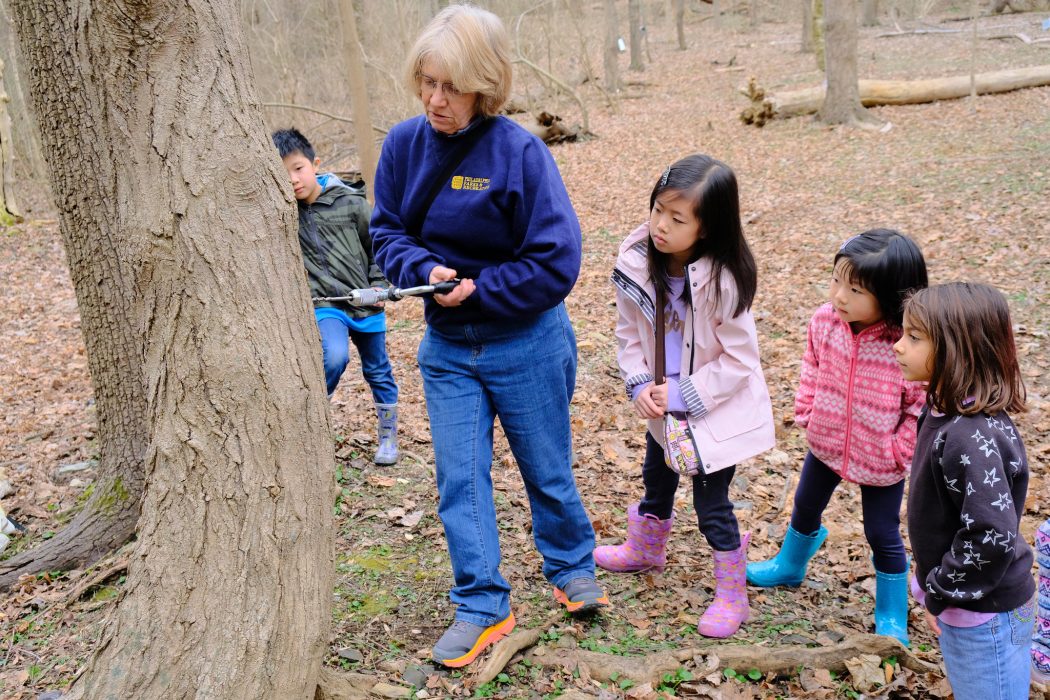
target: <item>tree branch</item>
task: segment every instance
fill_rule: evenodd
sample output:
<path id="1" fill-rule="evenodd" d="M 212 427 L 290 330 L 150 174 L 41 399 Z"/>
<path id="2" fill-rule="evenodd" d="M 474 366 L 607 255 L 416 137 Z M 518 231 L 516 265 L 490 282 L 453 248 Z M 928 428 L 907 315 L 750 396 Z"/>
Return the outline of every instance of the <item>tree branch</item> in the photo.
<path id="1" fill-rule="evenodd" d="M 289 103 L 260 103 L 264 107 L 294 109 L 315 113 L 342 122 L 353 124 L 354 122 L 352 118 L 336 115 L 313 107 Z M 388 133 L 387 129 L 373 125 L 372 129 L 377 132 L 384 135 Z"/>

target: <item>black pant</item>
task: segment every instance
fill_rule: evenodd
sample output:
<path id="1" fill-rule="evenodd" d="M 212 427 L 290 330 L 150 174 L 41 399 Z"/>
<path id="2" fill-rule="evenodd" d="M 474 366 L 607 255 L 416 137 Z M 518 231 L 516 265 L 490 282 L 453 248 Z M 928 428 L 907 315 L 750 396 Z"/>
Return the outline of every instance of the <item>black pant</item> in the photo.
<path id="1" fill-rule="evenodd" d="M 697 514 L 699 529 L 715 551 L 736 551 L 741 545 L 738 523 L 728 494 L 729 487 L 735 473 L 735 465 L 707 475 L 693 476 L 693 503 Z M 674 500 L 680 477 L 665 464 L 663 447 L 647 432 L 646 437 L 647 447 L 642 472 L 645 494 L 639 506 L 639 513 L 653 515 L 662 520 L 670 518 L 673 512 Z"/>
<path id="2" fill-rule="evenodd" d="M 861 485 L 862 513 L 865 536 L 873 551 L 873 562 L 877 571 L 890 574 L 903 573 L 907 568 L 907 560 L 900 530 L 900 510 L 905 484 L 903 479 L 898 483 L 884 487 Z M 798 487 L 795 493 L 791 522 L 792 528 L 804 535 L 813 535 L 820 527 L 822 514 L 842 478 L 809 451 L 805 459 Z"/>

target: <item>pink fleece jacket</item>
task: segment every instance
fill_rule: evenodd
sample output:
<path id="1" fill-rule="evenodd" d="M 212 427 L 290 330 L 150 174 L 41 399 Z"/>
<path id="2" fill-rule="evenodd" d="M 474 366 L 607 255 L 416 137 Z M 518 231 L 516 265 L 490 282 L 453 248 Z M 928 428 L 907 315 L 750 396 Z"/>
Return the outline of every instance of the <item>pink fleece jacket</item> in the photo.
<path id="1" fill-rule="evenodd" d="M 803 358 L 800 384 L 795 401 L 795 420 L 798 425 L 805 428 L 810 449 L 814 455 L 845 480 L 865 485 L 886 486 L 899 482 L 909 471 L 915 445 L 917 418 L 924 404 L 925 391 L 922 383 L 905 381 L 892 349 L 902 332 L 881 321 L 854 336 L 848 323 L 840 319 L 828 302 L 818 309 L 809 324 L 807 347 Z"/>

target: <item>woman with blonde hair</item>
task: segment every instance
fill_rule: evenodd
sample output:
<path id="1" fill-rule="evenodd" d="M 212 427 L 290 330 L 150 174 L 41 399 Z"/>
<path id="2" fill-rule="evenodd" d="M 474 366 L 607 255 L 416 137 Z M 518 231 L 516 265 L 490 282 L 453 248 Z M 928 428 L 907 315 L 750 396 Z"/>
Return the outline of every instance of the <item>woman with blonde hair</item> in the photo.
<path id="1" fill-rule="evenodd" d="M 563 302 L 578 278 L 581 255 L 581 230 L 555 162 L 545 144 L 511 120 L 496 115 L 510 93 L 511 71 L 506 30 L 496 15 L 471 5 L 453 5 L 440 12 L 425 28 L 408 56 L 406 76 L 425 113 L 394 126 L 385 140 L 376 175 L 374 211 L 371 226 L 376 260 L 391 283 L 404 287 L 458 280 L 456 287 L 425 302 L 426 331 L 417 351 L 435 452 L 439 506 L 455 578 L 450 597 L 458 607 L 452 624 L 433 648 L 433 659 L 449 667 L 463 666 L 514 628 L 509 585 L 499 571 L 501 556 L 491 474 L 494 419 L 498 417 L 523 478 L 532 513 L 532 532 L 555 598 L 574 614 L 594 611 L 609 603 L 594 577 L 594 534 L 573 479 L 569 404 L 574 390 L 577 358 L 575 336 Z"/>

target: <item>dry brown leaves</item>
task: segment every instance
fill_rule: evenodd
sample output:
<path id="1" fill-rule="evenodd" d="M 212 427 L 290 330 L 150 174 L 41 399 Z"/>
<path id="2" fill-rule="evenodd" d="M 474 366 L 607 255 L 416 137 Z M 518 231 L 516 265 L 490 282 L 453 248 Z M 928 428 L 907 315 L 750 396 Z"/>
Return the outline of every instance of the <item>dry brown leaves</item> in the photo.
<path id="1" fill-rule="evenodd" d="M 886 134 L 826 128 L 804 119 L 771 123 L 761 130 L 742 126 L 736 116 L 744 100 L 735 90 L 752 73 L 765 86 L 801 86 L 820 82 L 811 56 L 798 54 L 795 23 L 765 24 L 752 33 L 707 22 L 689 27 L 691 49 L 680 53 L 657 26 L 650 38 L 654 62 L 611 110 L 592 97 L 591 128 L 600 138 L 553 148 L 584 230 L 584 267 L 568 304 L 579 340 L 580 366 L 573 416 L 578 483 L 601 543 L 622 537 L 626 505 L 639 498 L 643 427 L 625 402 L 615 363 L 614 310 L 608 278 L 619 241 L 645 217 L 649 188 L 668 163 L 695 150 L 711 153 L 738 172 L 748 234 L 761 270 L 756 307 L 764 362 L 778 420 L 778 449 L 739 468 L 733 492 L 742 526 L 754 532 L 751 560 L 774 554 L 792 505 L 786 482 L 799 468 L 805 442 L 791 423 L 791 408 L 807 319 L 823 298 L 831 257 L 843 238 L 875 225 L 898 227 L 918 240 L 927 256 L 933 282 L 970 278 L 995 284 L 1010 297 L 1031 409 L 1017 420 L 1028 447 L 1033 474 L 1024 533 L 1050 514 L 1045 468 L 1050 450 L 1050 399 L 1047 292 L 1050 281 L 1050 88 L 981 97 L 975 110 L 968 100 L 872 110 L 894 126 Z M 374 416 L 359 369 L 351 364 L 332 405 L 340 462 L 340 546 L 331 663 L 340 664 L 334 650 L 354 646 L 365 658 L 353 670 L 397 680 L 420 664 L 453 613 L 447 599 L 450 576 L 436 504 L 429 433 L 414 356 L 423 328 L 420 304 L 410 299 L 390 307 L 390 353 L 401 388 L 403 462 L 392 470 L 373 468 Z M 54 222 L 38 221 L 0 233 L 0 270 L 9 296 L 0 308 L 0 466 L 17 490 L 2 503 L 38 537 L 57 528 L 93 473 L 81 472 L 73 485 L 53 479 L 55 468 L 94 456 L 91 393 L 75 302 Z M 566 620 L 543 631 L 541 645 L 569 644 L 606 653 L 639 654 L 696 642 L 694 623 L 711 597 L 710 560 L 682 488 L 668 571 L 661 575 L 600 577 L 615 604 L 612 612 L 586 624 Z M 872 576 L 855 487 L 842 488 L 825 514 L 830 540 L 814 560 L 808 583 L 792 591 L 751 591 L 754 617 L 737 638 L 749 644 L 829 645 L 872 626 Z M 5 598 L 0 609 L 0 695 L 21 699 L 65 682 L 84 660 L 108 605 L 88 600 L 57 608 L 48 601 L 77 585 L 81 572 L 30 582 Z M 527 627 L 547 618 L 554 606 L 532 540 L 524 489 L 499 431 L 493 471 L 503 544 L 503 574 L 510 580 L 518 623 Z M 864 29 L 859 50 L 861 77 L 917 77 L 954 74 L 969 61 L 969 41 L 950 34 L 879 39 Z M 579 679 L 571 671 L 538 673 L 512 660 L 506 682 L 496 680 L 491 692 L 512 698 L 573 690 L 590 697 L 657 697 L 672 687 L 633 689 Z M 849 680 L 811 668 L 788 679 L 718 680 L 721 696 L 842 697 Z M 1046 62 L 1046 54 L 1017 42 L 984 43 L 977 70 Z M 945 696 L 942 678 L 903 671 L 882 688 L 895 697 Z M 936 645 L 917 615 L 912 621 L 913 650 L 936 663 Z M 435 694 L 466 694 L 460 679 L 432 675 L 426 685 Z M 711 680 L 676 681 L 681 696 L 705 697 Z M 732 57 L 745 72 L 714 72 Z M 872 683 L 883 667 L 860 661 Z"/>

